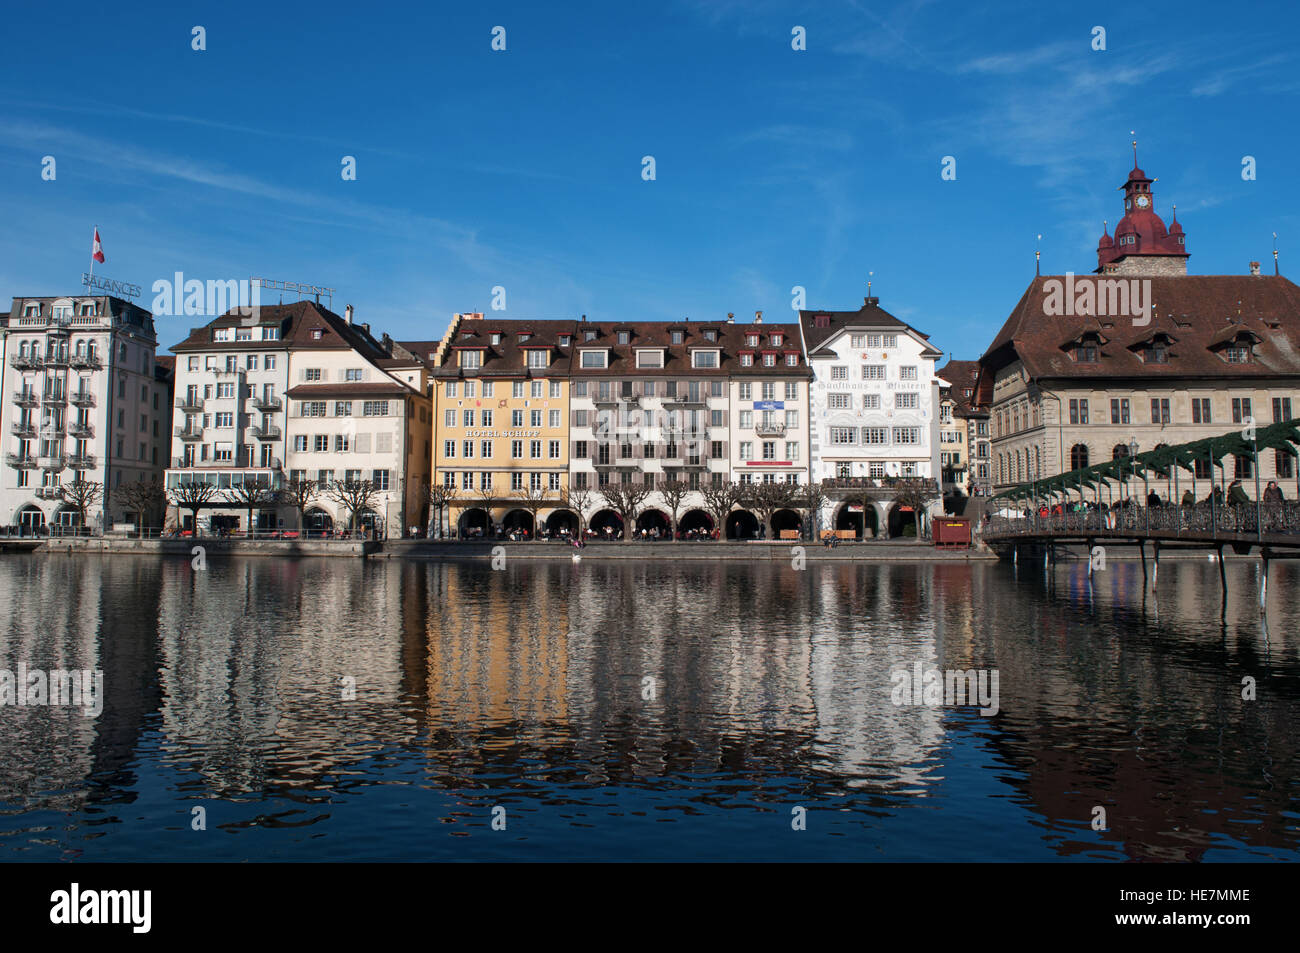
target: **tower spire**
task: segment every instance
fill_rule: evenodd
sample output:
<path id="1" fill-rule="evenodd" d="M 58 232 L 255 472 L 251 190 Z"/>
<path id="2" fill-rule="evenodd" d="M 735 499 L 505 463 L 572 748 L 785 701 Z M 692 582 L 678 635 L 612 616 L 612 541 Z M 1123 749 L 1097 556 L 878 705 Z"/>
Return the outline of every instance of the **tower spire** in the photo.
<path id="1" fill-rule="evenodd" d="M 1138 169 L 1137 152 L 1137 147 L 1138 143 L 1135 137 L 1132 141 L 1132 145 L 1134 156 L 1134 168 Z M 1135 131 L 1131 130 L 1129 135 L 1135 136 Z"/>

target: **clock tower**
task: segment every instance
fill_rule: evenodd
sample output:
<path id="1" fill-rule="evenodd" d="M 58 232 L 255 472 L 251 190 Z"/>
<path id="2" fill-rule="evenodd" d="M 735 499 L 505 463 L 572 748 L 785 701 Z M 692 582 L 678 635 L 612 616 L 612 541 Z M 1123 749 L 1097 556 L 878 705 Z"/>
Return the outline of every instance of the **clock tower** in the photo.
<path id="1" fill-rule="evenodd" d="M 1113 240 L 1106 228 L 1098 247 L 1098 274 L 1156 276 L 1185 275 L 1188 255 L 1185 249 L 1185 233 L 1176 218 L 1176 205 L 1169 229 L 1154 210 L 1155 199 L 1151 189 L 1153 182 L 1137 164 L 1136 145 L 1134 141 L 1134 166 L 1121 188 L 1124 192 L 1124 215 L 1117 224 Z"/>

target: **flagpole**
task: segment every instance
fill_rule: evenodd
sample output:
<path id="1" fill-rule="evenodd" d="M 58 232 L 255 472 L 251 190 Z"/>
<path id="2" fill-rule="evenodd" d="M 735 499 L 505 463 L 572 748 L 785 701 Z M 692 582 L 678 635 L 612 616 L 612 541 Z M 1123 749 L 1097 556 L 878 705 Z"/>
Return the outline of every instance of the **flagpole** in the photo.
<path id="1" fill-rule="evenodd" d="M 90 261 L 90 270 L 89 275 L 91 280 L 88 285 L 88 292 L 93 292 L 93 268 L 95 261 L 94 257 L 95 243 L 95 236 L 97 233 L 97 225 L 92 228 L 92 253 Z"/>

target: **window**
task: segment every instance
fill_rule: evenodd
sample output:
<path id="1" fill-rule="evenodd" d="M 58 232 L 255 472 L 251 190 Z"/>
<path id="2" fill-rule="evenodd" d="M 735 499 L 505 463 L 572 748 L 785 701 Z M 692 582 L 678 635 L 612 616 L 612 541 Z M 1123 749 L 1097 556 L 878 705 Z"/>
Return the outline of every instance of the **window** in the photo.
<path id="1" fill-rule="evenodd" d="M 738 386 L 738 399 L 742 401 L 750 401 L 753 399 L 752 394 L 752 384 L 748 383 L 740 383 Z"/>
<path id="2" fill-rule="evenodd" d="M 893 348 L 897 348 L 897 334 L 891 333 L 887 333 L 882 336 L 882 346 L 887 349 Z"/>
<path id="3" fill-rule="evenodd" d="M 786 449 L 786 460 L 795 461 L 799 459 L 800 448 L 798 441 L 787 441 L 785 445 Z"/>
<path id="4" fill-rule="evenodd" d="M 753 459 L 753 446 L 752 442 L 742 440 L 739 444 L 739 459 L 742 461 L 748 461 Z"/>
<path id="5" fill-rule="evenodd" d="M 774 367 L 776 364 L 776 354 L 769 352 L 763 354 L 763 366 L 768 367 Z"/>
<path id="6" fill-rule="evenodd" d="M 798 400 L 798 383 L 790 381 L 792 382 L 786 382 L 784 388 L 784 400 L 789 401 Z"/>
<path id="7" fill-rule="evenodd" d="M 320 368 L 308 368 L 304 370 L 304 381 L 311 382 L 318 382 L 321 380 L 322 372 Z"/>
<path id="8" fill-rule="evenodd" d="M 920 443 L 920 428 L 916 427 L 895 427 L 893 430 L 893 439 L 895 444 L 914 445 Z"/>
<path id="9" fill-rule="evenodd" d="M 388 416 L 388 401 L 365 401 L 363 404 L 363 416 L 369 417 L 376 416 Z"/>
<path id="10" fill-rule="evenodd" d="M 1112 424 L 1130 424 L 1130 408 L 1128 399 L 1111 399 L 1111 420 Z"/>
<path id="11" fill-rule="evenodd" d="M 1089 401 L 1086 399 L 1071 399 L 1069 402 L 1069 411 L 1070 423 L 1075 425 L 1088 424 L 1089 412 Z"/>
<path id="12" fill-rule="evenodd" d="M 494 381 L 482 381 L 482 396 L 485 398 L 489 398 L 493 396 L 494 390 Z"/>
<path id="13" fill-rule="evenodd" d="M 846 393 L 830 393 L 827 398 L 829 409 L 850 409 L 851 405 L 851 395 Z"/>
<path id="14" fill-rule="evenodd" d="M 443 455 L 447 458 L 455 458 L 456 454 L 456 444 L 454 440 L 445 440 Z"/>
<path id="15" fill-rule="evenodd" d="M 462 411 L 463 425 L 466 428 L 472 428 L 474 425 L 474 417 L 475 415 L 473 410 L 466 410 Z"/>
<path id="16" fill-rule="evenodd" d="M 308 449 L 308 439 L 306 435 L 295 435 L 293 445 L 295 452 L 306 452 Z"/>
<path id="17" fill-rule="evenodd" d="M 867 445 L 884 445 L 888 443 L 888 435 L 887 428 L 881 427 L 864 427 L 862 430 L 862 442 Z"/>
<path id="18" fill-rule="evenodd" d="M 561 442 L 558 440 L 550 440 L 548 444 L 548 457 L 551 459 L 559 459 L 561 456 Z"/>
<path id="19" fill-rule="evenodd" d="M 523 410 L 511 410 L 511 427 L 514 429 L 519 429 L 523 427 Z"/>
<path id="20" fill-rule="evenodd" d="M 280 331 L 279 327 L 267 326 L 262 327 L 262 340 L 267 341 L 272 341 L 279 340 L 280 335 Z M 267 360 L 274 360 L 272 357 Z"/>
<path id="21" fill-rule="evenodd" d="M 847 380 L 848 376 L 848 370 L 847 366 L 833 366 L 831 369 L 831 380 Z"/>
<path id="22" fill-rule="evenodd" d="M 529 443 L 529 457 L 532 459 L 542 459 L 542 440 L 531 440 Z"/>
<path id="23" fill-rule="evenodd" d="M 445 394 L 448 397 L 452 398 L 457 397 L 457 382 L 451 381 L 446 383 Z"/>
<path id="24" fill-rule="evenodd" d="M 716 368 L 718 365 L 718 352 L 714 351 L 695 351 L 692 355 L 692 366 L 696 368 Z"/>
<path id="25" fill-rule="evenodd" d="M 480 441 L 480 456 L 483 458 L 491 458 L 493 451 L 493 441 L 486 439 Z"/>
<path id="26" fill-rule="evenodd" d="M 679 345 L 683 343 L 684 339 L 684 332 L 680 330 L 673 330 L 671 333 L 671 343 L 675 345 Z"/>
<path id="27" fill-rule="evenodd" d="M 1224 349 L 1223 353 L 1226 361 L 1231 364 L 1249 363 L 1250 359 L 1250 348 L 1243 346 L 1231 346 Z"/>
<path id="28" fill-rule="evenodd" d="M 373 469 L 371 479 L 375 489 L 379 491 L 385 491 L 389 489 L 389 470 L 385 469 Z"/>
<path id="29" fill-rule="evenodd" d="M 1250 455 L 1234 455 L 1234 479 L 1249 479 L 1253 477 L 1253 460 Z"/>
<path id="30" fill-rule="evenodd" d="M 562 394 L 562 386 L 560 381 L 549 381 L 549 397 L 554 399 L 556 398 L 560 398 Z M 486 389 L 485 390 L 484 396 L 490 396 Z"/>
<path id="31" fill-rule="evenodd" d="M 1097 349 L 1095 344 L 1085 343 L 1077 346 L 1072 350 L 1073 358 L 1076 363 L 1097 363 Z"/>
<path id="32" fill-rule="evenodd" d="M 886 365 L 877 365 L 869 364 L 862 367 L 862 378 L 865 380 L 882 380 L 886 379 Z"/>
<path id="33" fill-rule="evenodd" d="M 739 414 L 738 426 L 742 429 L 751 429 L 753 426 L 753 412 L 749 410 L 741 410 Z"/>
<path id="34" fill-rule="evenodd" d="M 1233 423 L 1238 424 L 1244 423 L 1252 418 L 1251 405 L 1251 398 L 1231 398 Z"/>
<path id="35" fill-rule="evenodd" d="M 918 394 L 913 392 L 900 392 L 895 395 L 895 407 L 899 409 L 916 409 L 918 406 Z"/>
<path id="36" fill-rule="evenodd" d="M 258 355 L 246 355 L 246 370 L 258 370 Z"/>
<path id="37" fill-rule="evenodd" d="M 228 429 L 234 427 L 234 414 L 229 412 L 215 413 L 215 426 L 218 428 L 224 428 Z"/>
<path id="38" fill-rule="evenodd" d="M 352 401 L 336 401 L 334 408 L 334 416 L 339 417 L 348 417 L 352 416 Z"/>
<path id="39" fill-rule="evenodd" d="M 363 378 L 363 370 L 359 368 L 350 368 L 345 370 L 345 381 L 354 382 L 360 382 Z"/>
<path id="40" fill-rule="evenodd" d="M 459 352 L 459 367 L 464 369 L 475 370 L 481 368 L 482 364 L 482 354 L 479 350 L 468 349 Z"/>
<path id="41" fill-rule="evenodd" d="M 335 444 L 334 448 L 335 452 L 350 452 L 351 448 L 351 439 L 349 435 L 343 434 L 335 434 Z"/>
<path id="42" fill-rule="evenodd" d="M 1288 396 L 1287 398 L 1272 398 L 1273 422 L 1277 423 L 1287 421 L 1292 419 L 1291 406 L 1291 400 Z"/>
<path id="43" fill-rule="evenodd" d="M 605 351 L 593 350 L 581 352 L 581 367 L 599 369 L 607 367 L 607 354 Z"/>
<path id="44" fill-rule="evenodd" d="M 1294 459 L 1287 453 L 1281 450 L 1277 450 L 1274 455 L 1275 457 L 1275 473 L 1277 478 L 1282 479 L 1288 479 L 1294 477 Z"/>
<path id="45" fill-rule="evenodd" d="M 523 455 L 523 442 L 520 440 L 511 440 L 511 459 L 522 459 Z"/>
<path id="46" fill-rule="evenodd" d="M 474 440 L 464 440 L 462 443 L 462 458 L 471 459 L 474 457 Z"/>
<path id="47" fill-rule="evenodd" d="M 855 349 L 862 349 L 867 347 L 867 339 L 865 334 L 855 334 L 850 336 L 851 347 Z"/>
<path id="48" fill-rule="evenodd" d="M 542 411 L 538 410 L 532 410 L 529 414 L 529 424 L 532 429 L 540 429 L 542 425 Z"/>
<path id="49" fill-rule="evenodd" d="M 536 349 L 530 349 L 526 351 L 526 359 L 528 368 L 541 369 L 549 367 L 549 355 L 546 350 Z"/>
<path id="50" fill-rule="evenodd" d="M 899 368 L 900 374 L 900 380 L 918 380 L 918 368 L 914 365 L 906 365 Z"/>
<path id="51" fill-rule="evenodd" d="M 834 445 L 850 445 L 856 443 L 856 428 L 850 427 L 831 427 L 829 430 L 830 442 Z"/>
<path id="52" fill-rule="evenodd" d="M 329 442 L 328 435 L 318 434 L 313 437 L 313 446 L 314 452 L 328 452 Z"/>
<path id="53" fill-rule="evenodd" d="M 881 394 L 863 394 L 863 409 L 870 410 L 879 410 L 881 407 Z"/>
<path id="54" fill-rule="evenodd" d="M 1151 422 L 1154 424 L 1166 424 L 1170 423 L 1170 399 L 1151 398 Z"/>
<path id="55" fill-rule="evenodd" d="M 1211 402 L 1210 398 L 1193 398 L 1191 402 L 1192 410 L 1192 422 L 1198 424 L 1208 424 L 1212 423 L 1211 410 Z"/>
<path id="56" fill-rule="evenodd" d="M 561 412 L 560 410 L 550 410 L 548 413 L 548 427 L 552 429 L 557 429 L 562 425 Z"/>
<path id="57" fill-rule="evenodd" d="M 447 409 L 444 413 L 444 427 L 451 428 L 456 426 L 456 411 L 453 409 Z"/>

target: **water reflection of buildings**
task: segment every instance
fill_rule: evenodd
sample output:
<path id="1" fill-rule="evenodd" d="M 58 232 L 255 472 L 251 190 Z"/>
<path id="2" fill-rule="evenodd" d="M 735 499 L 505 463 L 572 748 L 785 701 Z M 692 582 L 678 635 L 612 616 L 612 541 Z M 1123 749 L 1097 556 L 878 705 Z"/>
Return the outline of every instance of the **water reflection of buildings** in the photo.
<path id="1" fill-rule="evenodd" d="M 1229 626 L 1219 626 L 1218 570 L 1184 561 L 1162 566 L 1159 595 L 1143 601 L 1140 565 L 1117 565 L 1088 584 L 1086 564 L 1059 567 L 1051 591 L 1035 576 L 1023 577 L 1019 587 L 986 587 L 988 619 L 1016 619 L 1015 624 L 989 624 L 988 633 L 1002 669 L 998 750 L 1019 772 L 1012 775 L 1029 803 L 1048 818 L 1074 824 L 1075 834 L 1061 833 L 1054 847 L 1061 854 L 1082 854 L 1099 846 L 1088 826 L 1094 805 L 1106 807 L 1110 830 L 1098 836 L 1134 859 L 1194 861 L 1230 839 L 1254 847 L 1296 847 L 1292 792 L 1282 780 L 1296 777 L 1297 709 L 1294 608 L 1282 602 L 1269 610 L 1291 621 L 1283 645 L 1265 646 L 1254 602 L 1230 594 L 1249 590 L 1250 565 L 1229 564 Z M 1243 674 L 1259 679 L 1259 700 L 1244 703 L 1240 695 Z M 1300 583 L 1296 567 L 1287 567 L 1277 587 L 1283 593 Z"/>

